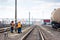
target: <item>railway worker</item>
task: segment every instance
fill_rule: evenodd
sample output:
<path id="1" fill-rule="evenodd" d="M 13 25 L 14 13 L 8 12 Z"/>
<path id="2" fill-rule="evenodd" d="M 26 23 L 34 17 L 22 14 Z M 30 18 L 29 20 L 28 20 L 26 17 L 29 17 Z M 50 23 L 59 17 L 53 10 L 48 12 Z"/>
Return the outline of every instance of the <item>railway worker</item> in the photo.
<path id="1" fill-rule="evenodd" d="M 17 26 L 18 30 L 18 33 L 21 33 L 21 28 L 22 28 L 20 20 L 17 25 L 19 26 Z"/>
<path id="2" fill-rule="evenodd" d="M 13 33 L 14 27 L 14 21 L 11 21 L 10 26 L 11 24 L 11 33 Z"/>

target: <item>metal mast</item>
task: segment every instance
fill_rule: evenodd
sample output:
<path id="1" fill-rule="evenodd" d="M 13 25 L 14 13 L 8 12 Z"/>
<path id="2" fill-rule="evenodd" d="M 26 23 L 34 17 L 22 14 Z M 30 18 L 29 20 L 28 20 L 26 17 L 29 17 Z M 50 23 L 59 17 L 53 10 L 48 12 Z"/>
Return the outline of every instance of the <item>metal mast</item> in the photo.
<path id="1" fill-rule="evenodd" d="M 30 11 L 29 13 L 29 27 L 30 25 Z"/>
<path id="2" fill-rule="evenodd" d="M 15 27 L 16 29 L 17 17 L 17 0 L 15 0 Z M 16 31 L 16 30 L 15 29 L 15 31 Z"/>

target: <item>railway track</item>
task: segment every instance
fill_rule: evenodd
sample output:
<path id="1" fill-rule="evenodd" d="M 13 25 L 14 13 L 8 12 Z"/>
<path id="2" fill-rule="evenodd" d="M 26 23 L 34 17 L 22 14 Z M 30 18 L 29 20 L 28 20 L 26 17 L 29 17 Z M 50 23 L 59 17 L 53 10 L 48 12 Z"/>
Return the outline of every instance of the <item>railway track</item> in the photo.
<path id="1" fill-rule="evenodd" d="M 2 33 L 10 30 L 10 27 L 5 27 L 7 28 L 0 28 L 0 33 Z"/>
<path id="2" fill-rule="evenodd" d="M 27 34 L 23 36 L 21 40 L 44 40 L 44 38 L 38 27 L 36 27 L 32 28 L 28 33 L 25 33 Z"/>

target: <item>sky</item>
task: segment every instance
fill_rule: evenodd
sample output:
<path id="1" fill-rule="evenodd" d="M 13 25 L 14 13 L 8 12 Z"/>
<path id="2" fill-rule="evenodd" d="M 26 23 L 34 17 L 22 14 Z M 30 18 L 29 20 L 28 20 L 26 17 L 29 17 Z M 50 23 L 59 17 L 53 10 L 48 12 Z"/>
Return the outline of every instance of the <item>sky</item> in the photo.
<path id="1" fill-rule="evenodd" d="M 19 19 L 24 18 L 29 18 L 29 11 L 31 15 L 30 14 L 31 18 L 42 19 L 50 19 L 51 17 L 51 13 L 55 8 L 59 8 L 60 6 L 60 0 L 18 0 L 17 3 L 17 16 Z M 0 18 L 14 18 L 15 16 L 15 0 L 0 0 Z"/>

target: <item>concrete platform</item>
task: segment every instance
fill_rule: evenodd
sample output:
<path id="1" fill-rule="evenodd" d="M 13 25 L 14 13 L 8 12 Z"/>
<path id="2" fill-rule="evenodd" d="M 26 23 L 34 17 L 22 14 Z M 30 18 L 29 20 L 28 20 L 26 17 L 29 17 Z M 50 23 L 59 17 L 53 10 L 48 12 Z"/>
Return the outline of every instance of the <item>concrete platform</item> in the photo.
<path id="1" fill-rule="evenodd" d="M 21 40 L 19 39 L 23 37 L 22 36 L 26 34 L 30 29 L 32 27 L 29 27 L 27 28 L 21 31 L 23 32 L 19 34 L 16 32 L 12 33 L 8 33 L 8 39 L 6 40 Z"/>

